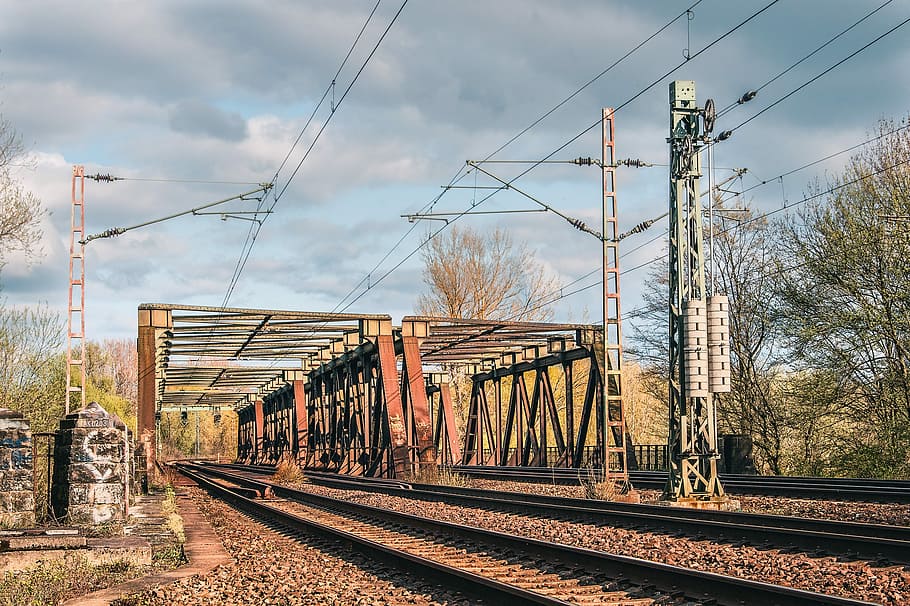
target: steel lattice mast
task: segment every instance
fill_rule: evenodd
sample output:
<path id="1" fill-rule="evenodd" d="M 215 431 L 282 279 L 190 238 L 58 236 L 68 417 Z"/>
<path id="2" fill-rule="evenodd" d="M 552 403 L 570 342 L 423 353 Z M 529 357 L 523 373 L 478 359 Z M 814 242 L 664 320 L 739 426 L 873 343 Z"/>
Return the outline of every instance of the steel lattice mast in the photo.
<path id="1" fill-rule="evenodd" d="M 629 483 L 626 447 L 626 432 L 622 386 L 622 346 L 619 257 L 619 238 L 615 181 L 616 162 L 615 151 L 614 109 L 604 107 L 602 117 L 602 129 L 603 151 L 602 161 L 603 179 L 603 285 L 604 357 L 603 382 L 604 408 L 608 433 L 604 438 L 606 460 L 604 464 L 605 478 L 625 488 Z"/>
<path id="2" fill-rule="evenodd" d="M 84 257 L 85 220 L 84 203 L 85 176 L 83 165 L 73 166 L 72 188 L 68 304 L 66 385 L 65 406 L 65 414 L 69 414 L 72 393 L 80 393 L 80 406 L 84 408 L 86 403 L 85 382 L 85 301 L 84 282 L 85 278 Z M 73 370 L 79 375 L 79 384 L 73 384 Z"/>
<path id="3" fill-rule="evenodd" d="M 696 106 L 695 85 L 693 81 L 676 81 L 670 84 L 670 123 L 669 252 L 669 419 L 668 456 L 669 472 L 664 498 L 673 501 L 721 499 L 725 494 L 717 476 L 717 446 L 715 405 L 708 388 L 708 339 L 705 270 L 701 205 L 699 200 L 700 148 L 707 139 L 701 131 L 699 118 L 705 112 Z"/>

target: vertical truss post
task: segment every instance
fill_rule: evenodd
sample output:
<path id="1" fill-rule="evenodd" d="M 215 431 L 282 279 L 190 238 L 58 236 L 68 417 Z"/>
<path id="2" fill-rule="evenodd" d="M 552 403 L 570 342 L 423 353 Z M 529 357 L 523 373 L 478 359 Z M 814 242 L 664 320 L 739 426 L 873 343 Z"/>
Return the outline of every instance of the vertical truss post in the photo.
<path id="1" fill-rule="evenodd" d="M 293 397 L 295 408 L 295 419 L 296 423 L 295 432 L 295 450 L 298 460 L 302 458 L 306 461 L 306 456 L 305 451 L 309 441 L 309 421 L 307 411 L 308 408 L 305 390 L 305 380 L 294 380 L 292 384 L 293 388 Z"/>
<path id="2" fill-rule="evenodd" d="M 445 431 L 445 439 L 447 440 L 448 450 L 451 454 L 451 462 L 460 461 L 462 456 L 455 421 L 450 385 L 447 381 L 443 381 L 439 385 L 440 409 L 441 407 L 440 416 L 444 417 Z"/>
<path id="3" fill-rule="evenodd" d="M 84 166 L 78 165 L 73 167 L 72 187 L 68 301 L 67 349 L 65 415 L 70 413 L 72 395 L 78 392 L 80 408 L 84 408 L 86 403 L 85 382 L 85 335 L 84 248 L 85 228 L 84 197 L 85 181 Z M 74 369 L 80 378 L 77 386 L 73 381 L 73 373 Z"/>
<path id="4" fill-rule="evenodd" d="M 152 310 L 139 308 L 138 312 L 137 341 L 137 375 L 138 381 L 137 436 L 145 458 L 147 478 L 154 478 L 157 459 L 157 422 L 159 410 L 158 401 L 164 372 L 162 363 L 166 361 L 163 356 L 163 342 L 167 332 L 173 325 L 172 312 L 165 310 Z"/>
<path id="5" fill-rule="evenodd" d="M 603 284 L 604 359 L 603 380 L 604 407 L 606 414 L 605 458 L 603 462 L 606 479 L 611 480 L 625 488 L 629 483 L 626 447 L 626 430 L 622 389 L 622 342 L 619 257 L 617 204 L 615 185 L 616 158 L 615 147 L 614 112 L 612 108 L 604 108 L 602 112 L 603 168 Z"/>
<path id="6" fill-rule="evenodd" d="M 408 435 L 398 373 L 394 339 L 391 334 L 391 322 L 384 322 L 381 326 L 379 335 L 375 337 L 378 356 L 378 364 L 386 417 L 389 433 L 391 456 L 393 467 L 391 477 L 399 478 L 412 471 L 410 459 Z"/>
<path id="7" fill-rule="evenodd" d="M 264 416 L 263 411 L 263 401 L 258 396 L 254 403 L 254 419 L 255 435 L 253 451 L 253 462 L 259 464 L 263 463 L 266 457 L 265 448 Z"/>
<path id="8" fill-rule="evenodd" d="M 420 339 L 427 337 L 428 325 L 424 322 L 404 322 L 402 326 L 402 394 L 406 404 L 406 419 L 414 425 L 408 433 L 409 442 L 414 439 L 416 450 L 415 464 L 420 465 L 435 465 L 436 457 L 432 426 L 420 351 Z"/>
<path id="9" fill-rule="evenodd" d="M 664 496 L 665 500 L 687 502 L 721 500 L 725 494 L 717 476 L 716 430 L 713 421 L 713 403 L 708 396 L 707 386 L 697 381 L 701 374 L 701 360 L 706 359 L 706 344 L 700 336 L 705 298 L 705 268 L 700 201 L 698 187 L 701 174 L 699 151 L 703 140 L 699 125 L 700 110 L 696 104 L 695 85 L 694 81 L 676 81 L 670 84 L 670 162 L 669 211 L 670 233 L 669 262 L 669 393 L 668 478 Z"/>

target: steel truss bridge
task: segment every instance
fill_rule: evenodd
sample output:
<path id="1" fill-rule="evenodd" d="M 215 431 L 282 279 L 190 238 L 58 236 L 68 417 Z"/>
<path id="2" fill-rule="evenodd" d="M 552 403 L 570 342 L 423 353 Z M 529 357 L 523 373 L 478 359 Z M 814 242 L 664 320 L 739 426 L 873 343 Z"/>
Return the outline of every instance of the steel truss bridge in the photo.
<path id="1" fill-rule="evenodd" d="M 390 316 L 152 304 L 139 306 L 139 434 L 150 472 L 155 464 L 157 422 L 162 412 L 233 409 L 238 415 L 238 460 L 251 463 L 274 463 L 290 458 L 306 468 L 375 477 L 400 477 L 427 465 L 507 465 L 574 468 L 593 466 L 615 481 L 628 481 L 625 430 L 618 373 L 604 367 L 603 328 L 596 325 L 493 321 L 407 316 L 395 327 Z M 468 409 L 464 430 L 457 430 L 454 392 L 465 393 Z"/>

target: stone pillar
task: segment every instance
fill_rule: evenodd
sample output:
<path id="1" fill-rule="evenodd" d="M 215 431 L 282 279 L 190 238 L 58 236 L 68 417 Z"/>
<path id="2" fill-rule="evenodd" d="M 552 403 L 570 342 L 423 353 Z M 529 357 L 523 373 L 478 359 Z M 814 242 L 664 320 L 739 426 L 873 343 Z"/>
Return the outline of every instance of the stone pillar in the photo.
<path id="1" fill-rule="evenodd" d="M 84 523 L 95 524 L 125 519 L 125 485 L 126 473 L 125 432 L 116 426 L 114 418 L 96 402 L 92 402 L 82 409 L 67 415 L 61 422 L 55 439 L 52 503 L 55 516 L 59 519 L 65 518 L 70 523 Z"/>
<path id="2" fill-rule="evenodd" d="M 29 422 L 18 412 L 7 409 L 0 409 L 0 527 L 15 528 L 29 528 L 35 526 L 34 474 L 32 451 L 32 436 Z"/>

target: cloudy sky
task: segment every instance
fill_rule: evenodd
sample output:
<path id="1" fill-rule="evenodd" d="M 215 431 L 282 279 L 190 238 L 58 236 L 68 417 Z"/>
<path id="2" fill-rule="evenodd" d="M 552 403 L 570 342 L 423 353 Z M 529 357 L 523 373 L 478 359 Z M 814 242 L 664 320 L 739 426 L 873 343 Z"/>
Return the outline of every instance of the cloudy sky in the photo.
<path id="1" fill-rule="evenodd" d="M 86 182 L 86 229 L 89 234 L 144 222 L 244 192 L 272 178 L 328 87 L 373 6 L 373 0 L 318 2 L 22 2 L 5 0 L 0 25 L 0 113 L 20 131 L 32 160 L 14 173 L 46 205 L 42 259 L 30 265 L 12 256 L 0 275 L 3 296 L 11 304 L 45 303 L 66 312 L 71 166 L 127 178 L 115 183 Z M 684 2 L 510 0 L 408 3 L 340 105 L 342 96 L 402 4 L 383 0 L 328 95 L 277 177 L 275 192 L 287 188 L 262 226 L 229 301 L 230 306 L 328 311 L 359 296 L 348 311 L 407 315 L 422 289 L 419 245 L 441 222 L 409 223 L 399 215 L 419 211 L 435 200 L 468 159 L 483 159 L 686 9 Z M 494 157 L 503 160 L 534 160 L 546 156 L 596 123 L 604 106 L 622 107 L 616 114 L 617 154 L 664 165 L 667 161 L 668 85 L 672 79 L 695 79 L 700 102 L 711 96 L 721 108 L 761 86 L 883 3 L 781 0 L 709 49 L 698 52 L 769 3 L 704 0 L 666 29 Z M 846 154 L 776 181 L 776 176 L 865 140 L 880 118 L 902 119 L 910 109 L 910 25 L 898 29 L 747 124 L 715 150 L 719 179 L 736 166 L 750 169 L 737 188 L 771 182 L 748 193 L 752 204 L 767 210 L 802 197 L 809 183 L 844 166 Z M 90 339 L 135 336 L 136 306 L 143 302 L 221 305 L 248 237 L 250 221 L 191 215 L 87 245 L 87 332 Z M 549 213 L 463 217 L 459 223 L 482 231 L 504 226 L 564 285 L 599 266 L 599 242 Z M 893 1 L 720 119 L 717 130 L 733 128 L 910 17 L 908 2 Z M 514 184 L 559 209 L 596 226 L 600 216 L 600 179 L 596 169 L 557 165 L 541 165 Z M 659 167 L 621 170 L 617 176 L 622 230 L 666 211 L 667 168 Z M 436 212 L 462 211 L 489 193 L 490 179 L 469 174 L 435 203 Z M 556 319 L 599 317 L 599 288 L 590 288 L 554 305 Z M 657 233 L 626 239 L 623 267 L 634 267 L 661 255 L 661 240 L 638 248 Z M 554 160 L 600 155 L 599 129 L 590 130 L 553 156 Z M 648 268 L 623 274 L 624 309 L 635 309 Z M 499 192 L 477 210 L 526 209 L 533 205 L 513 192 Z M 527 165 L 491 164 L 488 169 L 508 179 Z M 236 201 L 219 209 L 252 211 L 257 201 Z M 291 174 L 323 126 L 324 131 L 290 183 Z M 596 282 L 597 275 L 567 287 L 567 291 Z"/>

